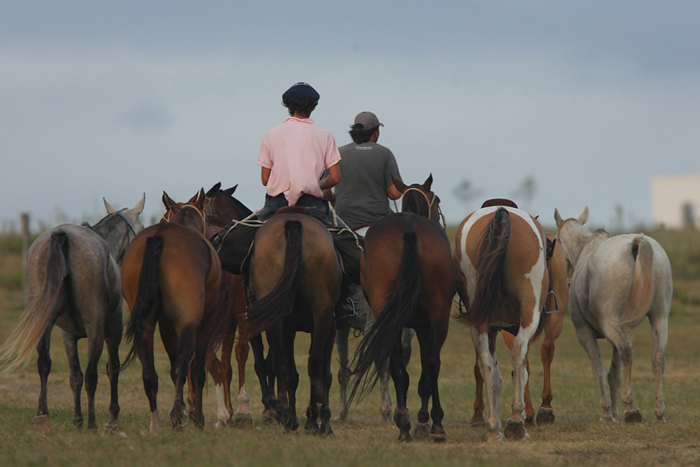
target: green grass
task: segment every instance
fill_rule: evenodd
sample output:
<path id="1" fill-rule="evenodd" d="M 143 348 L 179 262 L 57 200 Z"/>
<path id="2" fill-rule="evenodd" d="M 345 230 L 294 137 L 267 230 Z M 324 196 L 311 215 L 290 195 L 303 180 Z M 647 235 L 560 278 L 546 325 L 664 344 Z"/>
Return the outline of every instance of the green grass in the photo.
<path id="1" fill-rule="evenodd" d="M 51 352 L 53 364 L 48 391 L 52 427 L 48 433 L 37 432 L 31 427 L 39 392 L 39 382 L 34 364 L 14 374 L 0 373 L 0 465 L 121 465 L 146 466 L 233 465 L 250 466 L 353 465 L 447 466 L 482 465 L 596 465 L 635 466 L 700 464 L 700 354 L 699 350 L 700 320 L 700 280 L 691 273 L 697 232 L 684 232 L 693 239 L 678 240 L 690 250 L 670 246 L 672 232 L 666 232 L 666 242 L 674 269 L 682 269 L 684 276 L 675 278 L 675 296 L 670 326 L 664 389 L 668 424 L 654 422 L 654 380 L 651 365 L 652 344 L 648 322 L 639 325 L 634 344 L 633 389 L 636 403 L 645 418 L 641 425 L 599 424 L 600 408 L 589 360 L 578 343 L 568 316 L 557 345 L 552 374 L 556 420 L 553 426 L 530 428 L 528 441 L 487 444 L 482 441 L 484 427 L 469 427 L 475 386 L 473 376 L 474 352 L 468 330 L 454 321 L 442 352 L 441 391 L 448 442 L 438 445 L 424 443 L 398 444 L 396 426 L 379 422 L 379 396 L 377 390 L 351 409 L 349 422 L 333 422 L 334 437 L 320 440 L 303 432 L 285 434 L 281 427 L 260 425 L 262 406 L 257 382 L 250 362 L 247 371 L 254 423 L 253 429 L 215 429 L 216 406 L 213 387 L 209 385 L 204 407 L 207 423 L 203 432 L 191 426 L 176 434 L 167 427 L 168 415 L 172 405 L 173 389 L 168 373 L 169 365 L 162 347 L 157 347 L 157 370 L 160 377 L 159 412 L 163 426 L 159 434 L 148 433 L 149 413 L 138 362 L 120 376 L 121 434 L 78 432 L 72 426 L 72 395 L 69 385 L 68 368 L 59 330 L 54 329 Z M 21 312 L 19 289 L 0 287 L 0 342 L 4 342 Z M 297 361 L 301 377 L 297 408 L 302 425 L 309 392 L 306 364 L 309 339 L 303 334 L 297 340 Z M 510 358 L 502 341 L 498 340 L 499 366 L 505 382 L 498 406 L 502 422 L 509 416 L 513 385 L 510 381 Z M 531 389 L 534 404 L 538 407 L 542 375 L 538 341 L 531 350 Z M 409 366 L 411 385 L 408 402 L 414 424 L 419 402 L 416 387 L 420 372 L 419 354 L 416 350 Z M 101 373 L 96 401 L 98 426 L 107 422 L 109 397 L 107 377 Z M 338 411 L 338 385 L 335 379 L 331 391 L 332 411 Z M 16 263 L 16 253 L 0 250 L 3 264 Z M 605 363 L 611 359 L 610 344 L 599 340 Z M 84 340 L 81 344 L 81 361 L 86 361 Z M 104 354 L 99 368 L 104 372 L 106 358 Z M 123 359 L 129 349 L 123 344 L 121 351 Z M 83 392 L 83 411 L 87 406 Z"/>

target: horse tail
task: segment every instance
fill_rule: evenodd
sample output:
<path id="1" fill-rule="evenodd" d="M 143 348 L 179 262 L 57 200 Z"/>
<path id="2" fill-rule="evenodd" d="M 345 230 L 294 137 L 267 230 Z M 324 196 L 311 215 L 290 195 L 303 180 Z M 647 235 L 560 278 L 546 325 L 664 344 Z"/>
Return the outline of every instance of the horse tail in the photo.
<path id="1" fill-rule="evenodd" d="M 232 313 L 232 308 L 234 301 L 233 275 L 227 272 L 222 270 L 217 304 L 214 315 L 210 318 L 212 323 L 215 323 L 213 330 L 208 342 L 206 362 L 207 366 L 214 357 L 216 352 L 222 344 L 225 337 L 235 323 Z"/>
<path id="2" fill-rule="evenodd" d="M 281 275 L 273 290 L 267 295 L 251 303 L 247 309 L 247 318 L 251 325 L 253 334 L 264 331 L 273 325 L 281 321 L 293 311 L 295 297 L 300 285 L 302 268 L 302 252 L 303 242 L 301 221 L 289 220 L 284 223 L 286 246 L 284 267 Z"/>
<path id="3" fill-rule="evenodd" d="M 478 275 L 474 299 L 467 313 L 459 314 L 457 319 L 466 324 L 479 328 L 487 327 L 492 323 L 500 320 L 507 298 L 504 293 L 503 287 L 503 277 L 509 241 L 511 236 L 511 226 L 509 213 L 505 208 L 499 208 L 495 212 L 493 217 L 482 234 L 478 254 L 479 261 L 477 265 Z"/>
<path id="4" fill-rule="evenodd" d="M 136 297 L 131 312 L 125 335 L 128 342 L 134 342 L 122 366 L 122 370 L 133 362 L 136 356 L 141 357 L 143 350 L 143 340 L 144 334 L 147 329 L 150 315 L 155 306 L 159 304 L 160 298 L 160 259 L 162 255 L 164 244 L 164 238 L 157 234 L 146 239 Z"/>
<path id="5" fill-rule="evenodd" d="M 631 247 L 631 253 L 635 261 L 634 266 L 632 281 L 628 297 L 623 307 L 622 320 L 634 320 L 641 312 L 645 312 L 651 307 L 654 291 L 654 281 L 653 270 L 654 252 L 652 247 L 648 240 L 642 235 L 638 235 L 633 239 Z"/>
<path id="6" fill-rule="evenodd" d="M 45 266 L 46 276 L 39 293 L 30 297 L 28 306 L 22 314 L 19 322 L 10 335 L 7 341 L 0 349 L 0 364 L 6 363 L 4 371 L 13 371 L 26 365 L 45 333 L 51 329 L 59 316 L 60 310 L 57 306 L 62 288 L 69 271 L 67 261 L 69 246 L 68 234 L 61 229 L 52 233 L 49 243 Z"/>
<path id="7" fill-rule="evenodd" d="M 421 272 L 417 244 L 417 236 L 416 231 L 403 233 L 403 242 L 404 248 L 399 271 L 392 285 L 390 294 L 384 306 L 358 346 L 353 357 L 352 372 L 355 376 L 354 386 L 348 400 L 349 406 L 359 389 L 359 399 L 374 388 L 379 377 L 378 370 L 389 358 L 416 307 L 421 289 Z"/>

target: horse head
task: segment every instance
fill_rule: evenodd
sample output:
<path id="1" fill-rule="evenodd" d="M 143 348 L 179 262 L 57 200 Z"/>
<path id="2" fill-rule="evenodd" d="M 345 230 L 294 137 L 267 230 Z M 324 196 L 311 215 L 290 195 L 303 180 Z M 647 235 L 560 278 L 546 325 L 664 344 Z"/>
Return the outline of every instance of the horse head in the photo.
<path id="1" fill-rule="evenodd" d="M 563 249 L 567 262 L 571 268 L 574 268 L 582 250 L 594 234 L 588 228 L 584 227 L 589 214 L 587 205 L 584 210 L 578 218 L 571 218 L 563 219 L 555 207 L 554 215 L 557 227 L 557 232 L 556 239 Z"/>
<path id="2" fill-rule="evenodd" d="M 431 189 L 433 179 L 431 173 L 423 184 L 413 184 L 409 186 L 405 185 L 402 181 L 392 175 L 393 182 L 398 191 L 402 193 L 402 212 L 408 212 L 417 214 L 427 218 L 440 225 L 441 219 L 443 228 L 445 227 L 445 220 L 439 205 L 440 199 Z"/>
<path id="3" fill-rule="evenodd" d="M 207 221 L 204 211 L 205 195 L 203 189 L 199 189 L 201 190 L 186 203 L 176 202 L 169 197 L 166 192 L 163 192 L 162 200 L 166 210 L 161 221 L 184 225 L 193 229 L 201 233 L 208 238 L 207 229 Z"/>
<path id="4" fill-rule="evenodd" d="M 236 189 L 237 185 L 221 191 L 221 183 L 219 182 L 206 192 L 204 208 L 206 215 L 218 216 L 225 225 L 234 220 L 243 220 L 253 212 L 249 209 L 238 200 L 232 196 Z"/>

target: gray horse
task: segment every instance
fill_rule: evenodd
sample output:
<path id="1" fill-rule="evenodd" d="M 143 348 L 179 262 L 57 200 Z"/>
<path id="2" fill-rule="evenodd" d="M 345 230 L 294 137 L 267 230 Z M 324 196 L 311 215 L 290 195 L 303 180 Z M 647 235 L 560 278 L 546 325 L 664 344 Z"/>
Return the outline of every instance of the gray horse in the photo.
<path id="1" fill-rule="evenodd" d="M 119 409 L 117 388 L 120 365 L 118 350 L 122 335 L 122 298 L 119 265 L 130 240 L 144 227 L 139 219 L 145 200 L 145 195 L 134 208 L 117 210 L 104 201 L 109 214 L 93 227 L 64 224 L 43 233 L 34 242 L 28 252 L 29 304 L 7 341 L 0 350 L 0 364 L 4 363 L 6 372 L 27 364 L 35 348 L 39 355 L 37 363 L 41 386 L 37 415 L 32 423 L 41 429 L 50 426 L 47 399 L 47 380 L 52 364 L 49 351 L 52 328 L 56 325 L 60 326 L 70 368 L 70 382 L 74 397 L 74 409 L 73 422 L 76 428 L 82 428 L 81 393 L 83 382 L 76 341 L 88 337 L 88 361 L 85 378 L 88 400 L 88 429 L 96 430 L 94 399 L 98 378 L 97 367 L 105 341 L 109 357 L 107 369 L 111 387 L 110 417 L 105 430 L 120 430 L 118 418 Z"/>
<path id="2" fill-rule="evenodd" d="M 555 209 L 555 217 L 558 229 L 557 240 L 562 247 L 568 262 L 574 271 L 571 279 L 569 309 L 578 339 L 591 360 L 595 378 L 599 388 L 602 411 L 601 421 L 616 422 L 618 417 L 618 392 L 622 384 L 622 401 L 625 405 L 624 420 L 628 423 L 641 422 L 641 412 L 634 406 L 631 385 L 631 374 L 633 357 L 632 340 L 635 329 L 645 318 L 649 318 L 655 348 L 652 363 L 656 384 L 655 414 L 658 421 L 664 422 L 665 408 L 663 400 L 662 379 L 665 363 L 665 349 L 668 337 L 668 320 L 672 295 L 672 282 L 670 262 L 663 248 L 653 239 L 641 234 L 625 234 L 611 237 L 604 231 L 592 232 L 583 226 L 589 216 L 587 207 L 579 218 L 563 220 Z M 614 346 L 608 379 L 611 398 L 606 392 L 605 369 L 601 361 L 597 339 L 606 338 Z"/>

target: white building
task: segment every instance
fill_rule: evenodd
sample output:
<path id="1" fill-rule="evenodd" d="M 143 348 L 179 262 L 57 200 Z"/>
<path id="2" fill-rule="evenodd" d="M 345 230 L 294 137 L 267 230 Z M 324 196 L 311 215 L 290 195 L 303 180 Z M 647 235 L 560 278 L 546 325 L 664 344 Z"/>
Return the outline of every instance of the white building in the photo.
<path id="1" fill-rule="evenodd" d="M 651 177 L 651 206 L 652 222 L 655 227 L 662 226 L 672 229 L 687 227 L 700 227 L 700 174 L 691 174 L 687 175 L 661 176 Z"/>

